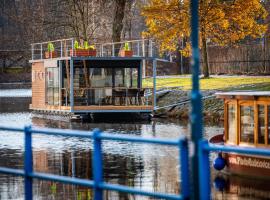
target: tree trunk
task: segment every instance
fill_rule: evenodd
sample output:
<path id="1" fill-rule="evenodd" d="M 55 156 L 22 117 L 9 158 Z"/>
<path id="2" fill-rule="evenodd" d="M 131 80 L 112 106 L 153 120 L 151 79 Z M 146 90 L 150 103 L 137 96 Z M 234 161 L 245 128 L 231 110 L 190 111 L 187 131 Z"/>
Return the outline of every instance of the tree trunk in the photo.
<path id="1" fill-rule="evenodd" d="M 183 74 L 183 64 L 182 66 L 183 62 L 183 57 L 180 52 L 180 48 L 178 47 L 176 51 L 176 63 L 178 68 L 179 74 Z"/>
<path id="2" fill-rule="evenodd" d="M 87 67 L 86 62 L 87 61 L 83 60 L 84 72 L 85 85 L 87 89 L 90 85 L 89 82 L 89 72 Z"/>
<path id="3" fill-rule="evenodd" d="M 202 49 L 203 65 L 203 72 L 204 78 L 208 78 L 209 76 L 209 72 L 208 57 L 207 46 L 207 42 L 206 38 L 202 33 Z"/>
<path id="4" fill-rule="evenodd" d="M 126 0 L 115 0 L 115 9 L 113 22 L 112 33 L 112 38 L 113 42 L 119 42 L 121 39 L 121 34 L 123 27 L 123 21 L 125 13 L 125 10 Z"/>
<path id="5" fill-rule="evenodd" d="M 180 74 L 184 74 L 184 57 L 180 51 L 184 49 L 184 38 L 180 38 L 182 39 L 178 40 L 176 54 L 176 61 L 179 71 Z"/>
<path id="6" fill-rule="evenodd" d="M 123 21 L 125 13 L 125 10 L 126 0 L 115 0 L 115 7 L 113 23 L 112 32 L 112 38 L 113 42 L 120 42 L 121 40 L 121 34 L 123 27 Z M 118 55 L 121 46 L 120 45 L 116 45 L 115 48 L 115 55 Z"/>

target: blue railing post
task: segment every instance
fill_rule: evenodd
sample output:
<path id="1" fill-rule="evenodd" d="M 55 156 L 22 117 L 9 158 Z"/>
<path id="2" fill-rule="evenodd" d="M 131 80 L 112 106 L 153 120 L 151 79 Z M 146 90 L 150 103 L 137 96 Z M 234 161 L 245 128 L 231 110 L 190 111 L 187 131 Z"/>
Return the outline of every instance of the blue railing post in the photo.
<path id="1" fill-rule="evenodd" d="M 198 185 L 199 175 L 199 163 L 198 150 L 199 142 L 202 138 L 202 106 L 200 90 L 199 83 L 200 65 L 199 60 L 200 62 L 199 45 L 199 11 L 198 13 L 199 5 L 199 0 L 191 0 L 190 8 L 191 16 L 191 33 L 192 55 L 192 86 L 191 99 L 192 109 L 190 117 L 191 125 L 191 136 L 193 144 L 192 166 L 192 188 L 193 190 L 191 194 L 193 199 L 195 200 L 199 199 L 200 195 L 199 184 Z"/>
<path id="2" fill-rule="evenodd" d="M 209 200 L 211 199 L 210 176 L 210 167 L 209 152 L 208 150 L 204 148 L 204 147 L 208 145 L 208 141 L 204 140 L 201 140 L 199 143 L 199 180 L 200 196 L 199 200 Z"/>
<path id="3" fill-rule="evenodd" d="M 93 169 L 94 188 L 94 200 L 102 200 L 103 198 L 103 192 L 101 188 L 99 186 L 103 181 L 103 172 L 102 153 L 102 144 L 100 136 L 101 132 L 99 129 L 95 129 L 93 133 L 94 146 L 92 163 Z"/>
<path id="4" fill-rule="evenodd" d="M 32 141 L 31 130 L 31 126 L 27 126 L 24 128 L 25 138 L 25 144 L 24 161 L 25 181 L 25 200 L 32 200 L 32 178 L 33 177 L 29 176 L 33 171 L 33 164 L 32 147 Z"/>
<path id="5" fill-rule="evenodd" d="M 181 193 L 183 197 L 183 199 L 189 199 L 190 195 L 190 193 L 189 186 L 190 188 L 189 181 L 189 166 L 188 149 L 188 140 L 186 139 L 184 140 L 180 140 L 179 143 L 179 155 L 181 159 L 181 161 L 179 158 L 179 163 L 181 174 Z"/>

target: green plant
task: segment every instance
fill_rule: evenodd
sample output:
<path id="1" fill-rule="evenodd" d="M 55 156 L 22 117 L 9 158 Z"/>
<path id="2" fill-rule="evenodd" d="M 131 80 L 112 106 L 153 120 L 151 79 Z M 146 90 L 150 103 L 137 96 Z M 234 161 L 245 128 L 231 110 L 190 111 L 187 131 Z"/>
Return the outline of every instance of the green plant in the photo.
<path id="1" fill-rule="evenodd" d="M 84 49 L 87 50 L 90 48 L 88 42 L 89 41 L 84 41 Z"/>
<path id="2" fill-rule="evenodd" d="M 53 52 L 54 50 L 54 45 L 50 42 L 49 41 L 47 48 L 48 52 Z"/>
<path id="3" fill-rule="evenodd" d="M 95 50 L 96 49 L 94 45 L 90 45 L 89 47 L 88 41 L 84 41 L 83 47 L 78 44 L 80 43 L 76 40 L 75 39 L 74 45 L 74 49 L 79 49 L 84 50 L 82 49 L 86 50 L 90 50 L 88 49 L 93 50 Z"/>
<path id="4" fill-rule="evenodd" d="M 74 49 L 79 49 L 80 48 L 79 43 L 77 40 L 75 40 L 74 45 Z"/>
<path id="5" fill-rule="evenodd" d="M 124 46 L 124 50 L 126 51 L 130 51 L 130 46 L 128 42 L 126 42 Z"/>
<path id="6" fill-rule="evenodd" d="M 96 49 L 94 45 L 90 45 L 90 47 L 87 41 L 84 41 L 84 49 L 87 50 L 95 50 Z"/>
<path id="7" fill-rule="evenodd" d="M 90 45 L 89 48 L 91 50 L 95 50 L 96 49 L 94 45 Z"/>

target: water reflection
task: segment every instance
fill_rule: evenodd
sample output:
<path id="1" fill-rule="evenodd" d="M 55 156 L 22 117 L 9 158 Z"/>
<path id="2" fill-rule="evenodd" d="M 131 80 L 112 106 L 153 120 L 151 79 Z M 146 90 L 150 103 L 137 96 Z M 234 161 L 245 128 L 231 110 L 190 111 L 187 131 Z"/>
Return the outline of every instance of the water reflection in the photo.
<path id="1" fill-rule="evenodd" d="M 178 152 L 176 148 L 152 145 L 137 144 L 125 142 L 109 141 L 103 141 L 104 158 L 104 178 L 107 182 L 124 185 L 151 191 L 174 193 L 179 193 L 180 188 L 180 184 L 178 180 L 179 174 Z M 10 102 L 9 107 L 14 111 L 0 111 L 0 125 L 18 126 L 22 127 L 26 124 L 33 124 L 33 126 L 68 129 L 76 129 L 91 131 L 95 128 L 99 128 L 103 131 L 115 134 L 119 133 L 124 134 L 136 135 L 142 137 L 177 138 L 181 135 L 185 135 L 189 137 L 189 129 L 188 122 L 155 120 L 151 122 L 121 122 L 91 123 L 69 122 L 65 121 L 39 118 L 29 112 L 28 107 L 22 108 L 23 112 L 19 112 L 16 105 Z M 38 135 L 34 135 L 33 140 L 33 147 L 34 169 L 39 172 L 52 173 L 60 175 L 92 179 L 92 140 L 69 137 Z M 247 179 L 230 175 L 225 176 L 212 171 L 213 186 L 212 188 L 213 199 L 269 199 L 270 192 L 268 191 L 270 186 L 266 181 L 262 180 Z M 42 181 L 34 180 L 34 199 L 52 199 L 56 200 L 61 199 L 91 199 L 93 195 L 93 191 L 88 188 L 62 184 L 46 181 Z M 23 134 L 6 132 L 2 131 L 0 135 L 0 166 L 6 166 L 16 168 L 23 168 Z M 23 199 L 23 179 L 19 177 L 9 176 L 0 174 L 0 199 Z M 104 191 L 104 199 L 149 199 L 138 196 L 135 196 L 113 192 Z M 222 125 L 216 126 L 211 125 L 205 127 L 205 139 L 223 131 Z M 26 106 L 27 102 L 21 102 L 22 106 Z M 1 105 L 0 110 L 4 110 Z"/>
<path id="2" fill-rule="evenodd" d="M 269 180 L 255 179 L 257 178 L 251 177 L 246 177 L 221 174 L 219 174 L 214 176 L 213 183 L 213 190 L 214 198 L 217 199 L 266 199 L 270 199 L 270 194 L 269 190 L 270 186 Z"/>
<path id="3" fill-rule="evenodd" d="M 28 110 L 30 102 L 31 102 L 31 98 L 27 97 L 13 98 L 15 97 L 1 97 L 0 95 L 0 113 L 10 113 L 19 112 L 23 112 L 27 110 Z"/>
<path id="4" fill-rule="evenodd" d="M 124 142 L 114 142 L 106 141 L 103 143 L 104 155 L 104 178 L 107 182 L 129 186 L 133 186 L 139 188 L 152 191 L 179 193 L 178 170 L 178 151 L 174 148 L 151 145 L 135 144 Z M 92 179 L 92 141 L 78 138 L 67 138 L 54 136 L 36 135 L 33 138 L 33 149 L 34 169 L 39 172 L 52 173 L 60 175 Z M 171 130 L 162 122 L 156 121 L 152 123 L 132 123 L 128 124 L 116 123 L 79 123 L 75 122 L 71 123 L 63 121 L 57 121 L 33 117 L 27 113 L 4 114 L 6 121 L 10 120 L 14 126 L 18 125 L 16 116 L 20 116 L 26 122 L 30 119 L 34 126 L 43 127 L 49 127 L 67 129 L 78 129 L 91 131 L 95 128 L 99 128 L 105 132 L 138 135 L 142 137 L 163 137 L 178 138 L 182 131 L 183 135 L 187 128 L 175 124 L 171 124 Z M 46 197 L 48 200 L 48 195 L 54 199 L 71 199 L 86 199 L 92 197 L 92 190 L 85 188 L 42 181 L 35 181 L 35 193 L 37 198 Z M 20 133 L 4 133 L 0 135 L 1 144 L 0 148 L 1 157 L 8 159 L 8 162 L 0 161 L 2 166 L 11 166 L 17 168 L 22 168 L 23 150 L 23 135 Z M 1 190 L 1 195 L 6 197 L 10 195 L 10 199 L 19 198 L 23 198 L 23 186 L 20 178 L 1 175 L 1 182 L 5 182 L 6 187 Z M 112 192 L 105 192 L 106 199 L 145 199 L 141 197 L 133 197 L 129 195 Z M 16 194 L 10 194 L 8 188 L 10 184 L 16 185 L 17 190 Z M 0 124 L 1 124 L 6 122 L 1 120 Z"/>

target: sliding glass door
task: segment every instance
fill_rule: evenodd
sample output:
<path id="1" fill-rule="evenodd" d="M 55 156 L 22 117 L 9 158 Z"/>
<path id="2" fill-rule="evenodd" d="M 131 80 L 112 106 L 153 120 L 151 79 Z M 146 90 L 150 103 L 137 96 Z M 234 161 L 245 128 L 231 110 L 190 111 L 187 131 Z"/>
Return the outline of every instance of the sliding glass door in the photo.
<path id="1" fill-rule="evenodd" d="M 59 69 L 57 68 L 46 68 L 46 104 L 49 105 L 59 105 Z"/>

